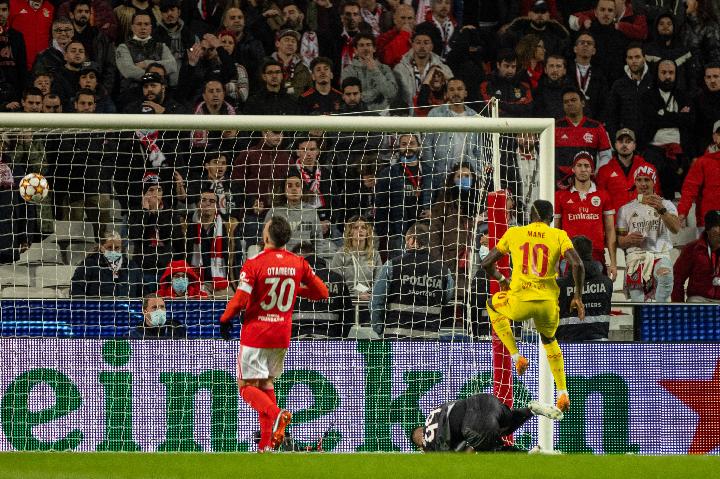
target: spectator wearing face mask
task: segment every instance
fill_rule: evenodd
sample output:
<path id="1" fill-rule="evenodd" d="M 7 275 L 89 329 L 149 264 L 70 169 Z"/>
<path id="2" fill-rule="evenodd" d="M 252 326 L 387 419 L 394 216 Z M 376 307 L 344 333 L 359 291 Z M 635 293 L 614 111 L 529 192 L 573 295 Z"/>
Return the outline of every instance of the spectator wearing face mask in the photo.
<path id="1" fill-rule="evenodd" d="M 158 296 L 165 298 L 180 299 L 194 299 L 205 298 L 209 295 L 202 288 L 202 284 L 196 269 L 191 266 L 184 260 L 178 260 L 170 262 L 159 281 Z"/>
<path id="2" fill-rule="evenodd" d="M 78 267 L 73 274 L 70 293 L 71 297 L 141 297 L 142 272 L 136 265 L 122 250 L 122 238 L 116 232 L 106 232 L 100 242 L 98 251 L 89 255 Z"/>
<path id="3" fill-rule="evenodd" d="M 152 293 L 143 297 L 143 322 L 130 332 L 130 339 L 185 339 L 187 336 L 186 328 L 176 321 L 172 319 L 168 318 L 164 299 L 157 294 Z"/>

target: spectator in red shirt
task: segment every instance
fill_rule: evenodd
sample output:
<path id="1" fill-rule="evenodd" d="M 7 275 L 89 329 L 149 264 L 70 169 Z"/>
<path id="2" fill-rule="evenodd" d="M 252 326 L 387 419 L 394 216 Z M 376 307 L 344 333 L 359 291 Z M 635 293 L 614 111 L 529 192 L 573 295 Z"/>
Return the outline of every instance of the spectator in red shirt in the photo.
<path id="1" fill-rule="evenodd" d="M 699 239 L 686 245 L 674 265 L 674 284 L 672 295 L 672 302 L 709 302 L 720 303 L 720 210 L 710 210 L 704 216 L 705 231 L 701 235 Z M 687 291 L 685 287 L 686 279 L 688 282 Z"/>
<path id="2" fill-rule="evenodd" d="M 607 272 L 613 282 L 617 274 L 615 221 L 614 217 L 615 212 L 607 192 L 598 188 L 591 178 L 595 169 L 595 163 L 592 155 L 587 152 L 579 152 L 572 162 L 572 175 L 570 179 L 571 186 L 569 190 L 558 190 L 555 194 L 555 227 L 564 229 L 570 238 L 583 235 L 589 238 L 593 243 L 592 255 L 594 260 L 601 263 L 605 271 L 605 246 L 609 253 L 610 264 L 607 268 Z"/>
<path id="3" fill-rule="evenodd" d="M 586 117 L 584 113 L 585 100 L 580 90 L 570 87 L 564 90 L 562 94 L 563 108 L 565 117 L 557 121 L 555 130 L 556 162 L 556 180 L 561 180 L 570 172 L 568 167 L 579 152 L 586 151 L 592 155 L 597 166 L 601 167 L 608 163 L 611 157 L 611 147 L 608 135 L 601 122 Z M 562 189 L 567 188 L 567 184 L 558 183 L 558 187 Z"/>
<path id="4" fill-rule="evenodd" d="M 415 13 L 413 9 L 410 5 L 402 4 L 397 6 L 393 17 L 394 27 L 386 32 L 378 36 L 376 44 L 379 59 L 392 68 L 399 63 L 402 58 L 411 48 L 411 38 L 415 25 Z"/>
<path id="5" fill-rule="evenodd" d="M 618 130 L 615 136 L 615 148 L 616 152 L 608 164 L 599 169 L 596 178 L 598 188 L 607 191 L 610 196 L 613 209 L 617 212 L 620 207 L 628 203 L 634 199 L 634 174 L 637 169 L 642 166 L 648 167 L 655 171 L 654 166 L 644 160 L 642 156 L 636 154 L 636 138 L 633 130 L 626 128 Z M 661 195 L 659 186 L 656 182 L 655 190 L 656 194 Z"/>
<path id="6" fill-rule="evenodd" d="M 8 22 L 8 26 L 22 33 L 25 41 L 26 49 L 26 65 L 28 72 L 32 68 L 36 55 L 41 51 L 51 46 L 50 41 L 50 31 L 54 16 L 54 11 L 55 7 L 47 0 L 18 0 L 10 2 L 10 14 Z"/>
<path id="7" fill-rule="evenodd" d="M 693 203 L 696 203 L 696 211 L 697 225 L 701 230 L 704 224 L 703 219 L 708 212 L 720 209 L 720 119 L 714 123 L 712 136 L 714 144 L 710 146 L 704 155 L 696 159 L 692 165 L 683 183 L 680 202 L 677 207 L 680 220 L 684 222 Z"/>

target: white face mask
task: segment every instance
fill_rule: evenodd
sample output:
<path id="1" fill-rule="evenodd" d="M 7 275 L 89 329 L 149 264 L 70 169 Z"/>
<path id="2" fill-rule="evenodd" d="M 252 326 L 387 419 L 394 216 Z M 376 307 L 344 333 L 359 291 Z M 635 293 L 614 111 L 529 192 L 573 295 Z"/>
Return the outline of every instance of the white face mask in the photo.
<path id="1" fill-rule="evenodd" d="M 111 263 L 113 263 L 117 261 L 122 257 L 122 253 L 118 251 L 111 250 L 107 250 L 103 252 L 104 257 Z"/>
<path id="2" fill-rule="evenodd" d="M 158 327 L 163 326 L 166 322 L 166 310 L 156 310 L 149 313 L 150 318 L 150 324 L 154 327 Z"/>

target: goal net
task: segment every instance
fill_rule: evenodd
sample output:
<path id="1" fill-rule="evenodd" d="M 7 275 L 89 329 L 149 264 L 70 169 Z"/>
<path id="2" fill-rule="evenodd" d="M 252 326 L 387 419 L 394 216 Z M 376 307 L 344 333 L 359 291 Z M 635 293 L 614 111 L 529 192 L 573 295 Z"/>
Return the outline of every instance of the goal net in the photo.
<path id="1" fill-rule="evenodd" d="M 305 256 L 331 291 L 326 302 L 299 301 L 295 304 L 291 345 L 282 376 L 275 383 L 280 406 L 294 411 L 290 449 L 342 451 L 414 450 L 408 435 L 441 402 L 491 391 L 508 404 L 522 405 L 532 396 L 552 403 L 552 380 L 529 333 L 518 330 L 523 352 L 537 365 L 523 384 L 514 379 L 508 354 L 492 334 L 483 305 L 494 290 L 478 263 L 510 225 L 527 223 L 529 205 L 536 198 L 552 199 L 553 125 L 551 120 L 495 118 L 490 103 L 475 116 L 414 118 L 373 116 L 273 117 L 229 116 L 0 114 L 0 354 L 4 366 L 0 381 L 3 398 L 0 450 L 253 451 L 257 419 L 237 395 L 235 363 L 239 343 L 220 341 L 218 319 L 233 293 L 244 261 L 262 249 L 262 228 L 269 215 L 285 216 L 294 234 L 287 248 Z M 528 447 L 539 439 L 545 449 L 552 449 L 552 425 L 542 422 L 520 430 L 515 442 Z M 36 185 L 44 178 L 50 186 L 47 197 Z M 237 320 L 232 334 L 239 338 L 241 326 Z"/>

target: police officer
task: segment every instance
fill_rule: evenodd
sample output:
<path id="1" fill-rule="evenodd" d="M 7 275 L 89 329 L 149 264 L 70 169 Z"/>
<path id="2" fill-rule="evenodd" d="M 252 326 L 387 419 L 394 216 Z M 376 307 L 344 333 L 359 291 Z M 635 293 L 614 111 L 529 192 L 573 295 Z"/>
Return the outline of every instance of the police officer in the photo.
<path id="1" fill-rule="evenodd" d="M 585 319 L 582 323 L 570 309 L 570 303 L 574 293 L 574 280 L 571 272 L 557 280 L 560 291 L 559 301 L 560 311 L 560 324 L 557 330 L 556 336 L 559 341 L 578 341 L 601 340 L 608 338 L 610 312 L 613 289 L 613 281 L 602 273 L 602 267 L 599 262 L 593 261 L 592 252 L 592 241 L 585 236 L 579 235 L 572 239 L 573 246 L 583 261 L 585 269 L 585 285 L 582 297 L 586 312 Z"/>
<path id="2" fill-rule="evenodd" d="M 294 248 L 293 252 L 304 257 L 320 279 L 327 285 L 329 292 L 329 299 L 320 301 L 311 301 L 298 296 L 292 319 L 292 338 L 342 338 L 347 336 L 350 328 L 354 323 L 354 310 L 349 292 L 341 275 L 329 269 L 325 260 L 317 256 L 311 243 L 307 242 L 301 242 Z"/>
<path id="3" fill-rule="evenodd" d="M 376 333 L 388 337 L 437 337 L 443 312 L 443 307 L 448 305 L 453 296 L 454 282 L 449 271 L 439 259 L 430 258 L 430 228 L 425 222 L 417 222 L 408 229 L 405 236 L 406 252 L 401 256 L 390 260 L 384 264 L 373 286 L 372 298 L 370 303 L 371 323 Z"/>
<path id="4" fill-rule="evenodd" d="M 553 420 L 563 419 L 563 414 L 557 407 L 534 400 L 529 401 L 526 408 L 510 408 L 491 394 L 477 394 L 462 400 L 446 402 L 430 412 L 425 421 L 425 425 L 414 429 L 411 435 L 411 441 L 424 452 L 464 452 L 517 451 L 522 450 L 513 446 L 505 446 L 501 437 L 511 434 L 535 415 L 541 415 Z"/>

